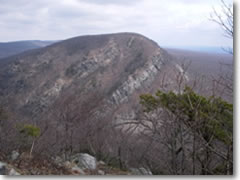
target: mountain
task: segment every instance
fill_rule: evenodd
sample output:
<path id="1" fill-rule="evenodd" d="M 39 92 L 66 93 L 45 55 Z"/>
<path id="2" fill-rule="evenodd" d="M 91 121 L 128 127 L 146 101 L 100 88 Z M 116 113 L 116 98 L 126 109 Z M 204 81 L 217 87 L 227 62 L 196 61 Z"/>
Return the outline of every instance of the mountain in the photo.
<path id="1" fill-rule="evenodd" d="M 57 103 L 59 105 L 71 98 L 78 104 L 87 103 L 90 109 L 99 114 L 105 115 L 109 113 L 113 117 L 121 111 L 132 111 L 132 107 L 137 106 L 138 102 L 138 97 L 140 93 L 153 91 L 159 88 L 160 77 L 167 72 L 169 73 L 167 80 L 173 78 L 170 73 L 172 70 L 172 76 L 178 70 L 172 62 L 172 58 L 166 51 L 162 49 L 153 41 L 141 35 L 132 33 L 120 33 L 118 34 L 88 36 L 81 36 L 56 43 L 52 45 L 3 59 L 0 69 L 0 92 L 2 104 L 9 106 L 11 110 L 17 113 L 19 117 L 23 117 L 29 119 L 39 118 L 46 113 L 49 109 L 53 109 Z M 90 118 L 90 112 L 85 112 L 88 114 L 87 118 Z"/>
<path id="2" fill-rule="evenodd" d="M 34 40 L 30 41 L 25 41 L 7 42 L 0 42 L 0 59 L 3 58 L 20 53 L 21 53 L 28 50 L 44 47 L 49 45 L 55 42 L 56 41 L 45 41 Z"/>
<path id="3" fill-rule="evenodd" d="M 24 52 L 10 57 L 4 58 L 0 61 L 0 96 L 2 104 L 6 105 L 20 116 L 29 119 L 38 119 L 44 117 L 49 109 L 53 109 L 56 105 L 62 105 L 70 99 L 80 107 L 87 104 L 88 108 L 84 114 L 88 114 L 86 118 L 90 118 L 90 110 L 96 114 L 106 116 L 107 114 L 118 119 L 122 116 L 132 116 L 134 110 L 138 109 L 139 100 L 138 98 L 141 93 L 154 92 L 161 87 L 163 79 L 165 84 L 168 84 L 168 89 L 177 89 L 176 77 L 182 70 L 180 66 L 183 59 L 193 61 L 188 70 L 186 80 L 190 82 L 195 79 L 196 76 L 218 74 L 219 70 L 219 62 L 230 62 L 232 57 L 228 55 L 220 55 L 172 49 L 163 49 L 159 47 L 157 43 L 141 35 L 133 33 L 118 33 L 113 34 L 85 36 L 81 36 L 55 43 L 45 47 Z M 208 93 L 212 83 L 210 79 L 209 84 L 205 84 Z M 44 47 L 46 43 L 37 42 Z"/>

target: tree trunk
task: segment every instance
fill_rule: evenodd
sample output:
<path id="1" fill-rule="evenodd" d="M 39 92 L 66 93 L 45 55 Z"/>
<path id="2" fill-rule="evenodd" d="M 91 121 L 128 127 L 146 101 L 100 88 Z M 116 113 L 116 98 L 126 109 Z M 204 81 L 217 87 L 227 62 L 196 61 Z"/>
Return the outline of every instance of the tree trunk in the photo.
<path id="1" fill-rule="evenodd" d="M 34 139 L 30 150 L 30 157 L 32 157 L 32 152 L 34 147 L 35 141 Z"/>
<path id="2" fill-rule="evenodd" d="M 192 161 L 192 174 L 195 175 L 195 161 L 196 157 L 195 159 L 196 150 L 196 146 L 195 142 L 196 138 L 196 133 L 194 128 L 194 131 L 193 134 L 194 132 L 193 137 L 193 148 Z"/>
<path id="3" fill-rule="evenodd" d="M 119 164 L 119 168 L 122 169 L 123 169 L 123 164 L 121 158 L 121 147 L 119 145 L 118 150 L 118 154 Z"/>
<path id="4" fill-rule="evenodd" d="M 182 152 L 181 167 L 181 175 L 183 175 L 185 170 L 185 149 L 183 135 L 183 128 L 181 122 L 179 122 L 180 124 L 180 139 L 181 143 L 180 141 L 181 144 Z"/>

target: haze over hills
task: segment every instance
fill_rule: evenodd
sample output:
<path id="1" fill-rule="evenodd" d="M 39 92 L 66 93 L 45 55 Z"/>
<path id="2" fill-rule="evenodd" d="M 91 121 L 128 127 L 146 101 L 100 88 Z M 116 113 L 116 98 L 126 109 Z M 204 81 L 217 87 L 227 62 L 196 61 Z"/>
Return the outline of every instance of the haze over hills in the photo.
<path id="1" fill-rule="evenodd" d="M 21 53 L 28 50 L 44 47 L 49 45 L 57 41 L 48 41 L 32 40 L 28 40 L 30 41 L 25 41 L 7 42 L 0 42 L 0 59 L 6 57 L 20 53 Z"/>
<path id="2" fill-rule="evenodd" d="M 50 45 L 59 41 L 53 41 L 47 40 L 49 41 L 37 40 L 27 40 L 25 41 L 20 41 L 4 42 L 0 42 L 0 58 L 2 58 L 17 54 L 21 53 L 28 50 L 40 48 Z M 202 53 L 217 54 L 228 54 L 222 47 L 218 47 L 198 46 L 184 46 L 180 47 L 170 46 L 163 46 L 164 49 L 175 50 L 173 49 L 178 50 L 196 52 Z M 227 49 L 229 48 L 224 48 Z"/>
<path id="3" fill-rule="evenodd" d="M 231 54 L 223 53 L 215 53 L 196 51 L 192 51 L 180 49 L 165 48 L 171 55 L 175 56 L 177 60 L 176 61 L 180 62 L 185 60 L 186 61 L 191 61 L 191 64 L 188 70 L 191 74 L 202 75 L 209 75 L 218 74 L 220 70 L 220 65 L 223 64 L 231 64 L 233 61 L 233 57 Z"/>
<path id="4" fill-rule="evenodd" d="M 188 51 L 199 52 L 205 53 L 218 54 L 228 54 L 227 49 L 228 51 L 229 47 L 225 47 L 209 46 L 164 46 L 164 48 L 169 49 L 176 49 Z"/>

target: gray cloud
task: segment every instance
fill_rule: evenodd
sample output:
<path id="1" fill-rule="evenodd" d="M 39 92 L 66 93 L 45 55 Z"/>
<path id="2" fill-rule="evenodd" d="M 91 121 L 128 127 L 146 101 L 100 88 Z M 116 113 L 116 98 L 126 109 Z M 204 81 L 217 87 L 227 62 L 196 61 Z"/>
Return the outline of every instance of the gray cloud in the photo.
<path id="1" fill-rule="evenodd" d="M 79 0 L 77 1 L 84 2 L 85 2 L 97 4 L 110 4 L 125 5 L 129 5 L 137 3 L 138 3 L 142 0 Z"/>
<path id="2" fill-rule="evenodd" d="M 63 39 L 75 36 L 90 34 L 97 34 L 119 32 L 124 31 L 137 32 L 147 36 L 158 42 L 161 45 L 217 45 L 221 46 L 225 43 L 231 44 L 231 42 L 226 40 L 222 35 L 221 29 L 215 24 L 209 21 L 208 18 L 213 6 L 218 8 L 220 0 L 173 0 L 169 1 L 161 0 L 131 0 L 133 1 L 125 0 L 45 0 L 1 0 L 0 13 L 0 41 L 11 41 L 25 39 Z"/>

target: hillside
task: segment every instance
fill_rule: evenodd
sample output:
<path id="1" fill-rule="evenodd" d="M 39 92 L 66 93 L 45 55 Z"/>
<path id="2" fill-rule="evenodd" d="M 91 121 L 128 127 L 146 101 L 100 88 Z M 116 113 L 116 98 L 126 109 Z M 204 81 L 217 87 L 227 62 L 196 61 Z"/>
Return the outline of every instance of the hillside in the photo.
<path id="1" fill-rule="evenodd" d="M 81 100 L 79 104 L 87 102 L 90 107 L 90 102 L 100 113 L 104 108 L 104 114 L 111 113 L 114 111 L 119 110 L 124 106 L 136 105 L 137 101 L 136 99 L 141 92 L 147 88 L 148 90 L 154 89 L 154 81 L 168 68 L 172 67 L 174 72 L 174 66 L 171 62 L 171 56 L 152 41 L 138 34 L 119 34 L 79 37 L 63 41 L 50 46 L 11 58 L 1 60 L 10 62 L 0 68 L 0 91 L 2 104 L 8 103 L 9 108 L 29 119 L 37 118 L 53 107 L 55 103 L 61 104 L 65 100 L 72 98 L 76 100 Z M 98 106 L 96 100 L 102 106 Z M 95 95 L 97 98 L 92 99 Z"/>

